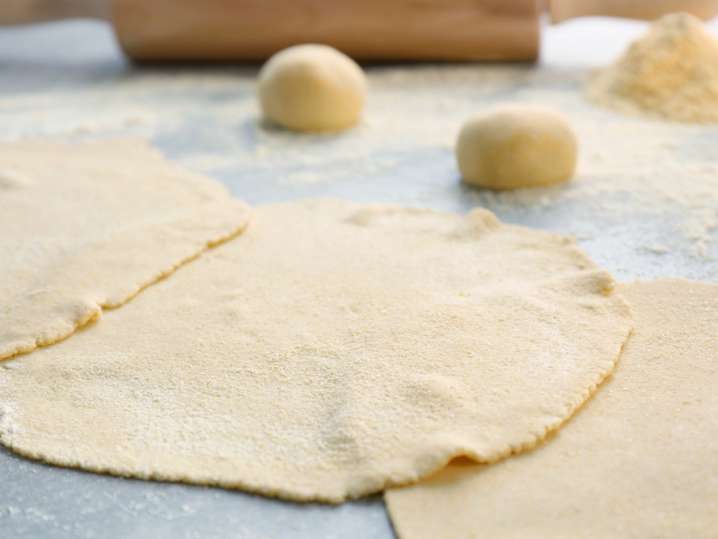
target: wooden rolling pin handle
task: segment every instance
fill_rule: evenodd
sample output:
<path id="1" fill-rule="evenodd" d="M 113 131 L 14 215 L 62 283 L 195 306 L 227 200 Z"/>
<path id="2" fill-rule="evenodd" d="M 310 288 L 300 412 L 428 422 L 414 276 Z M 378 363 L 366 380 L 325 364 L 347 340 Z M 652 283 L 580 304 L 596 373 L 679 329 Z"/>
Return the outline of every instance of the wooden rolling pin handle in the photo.
<path id="1" fill-rule="evenodd" d="M 32 24 L 66 19 L 85 18 L 108 19 L 110 15 L 110 0 L 1 0 L 0 9 L 0 25 L 15 25 Z"/>
<path id="2" fill-rule="evenodd" d="M 549 0 L 549 9 L 552 22 L 557 23 L 570 19 L 588 16 L 601 16 L 653 20 L 671 12 L 686 12 L 703 19 L 710 19 L 718 14 L 718 0 Z"/>

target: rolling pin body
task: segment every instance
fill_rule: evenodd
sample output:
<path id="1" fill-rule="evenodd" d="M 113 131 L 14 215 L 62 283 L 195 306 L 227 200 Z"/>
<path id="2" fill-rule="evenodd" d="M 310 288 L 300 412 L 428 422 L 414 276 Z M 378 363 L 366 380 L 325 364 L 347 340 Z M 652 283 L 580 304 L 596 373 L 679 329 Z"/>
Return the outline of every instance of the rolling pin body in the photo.
<path id="1" fill-rule="evenodd" d="M 263 60 L 275 52 L 290 45 L 313 42 L 331 45 L 358 59 L 372 60 L 534 60 L 538 55 L 540 14 L 547 3 L 553 23 L 581 16 L 600 15 L 652 19 L 672 11 L 686 11 L 702 18 L 710 18 L 718 13 L 718 0 L 0 0 L 0 25 L 23 24 L 69 18 L 100 18 L 112 21 L 120 45 L 133 59 L 153 61 L 180 60 Z"/>
<path id="2" fill-rule="evenodd" d="M 537 0 L 334 0 L 330 2 L 323 0 L 204 0 L 200 6 L 196 0 L 114 0 L 112 7 L 112 18 L 119 41 L 129 56 L 142 60 L 184 59 L 189 60 L 260 60 L 292 44 L 312 42 L 331 45 L 355 58 L 366 60 L 389 59 L 465 60 L 486 59 L 506 60 L 535 59 L 538 53 L 539 35 L 539 16 Z"/>

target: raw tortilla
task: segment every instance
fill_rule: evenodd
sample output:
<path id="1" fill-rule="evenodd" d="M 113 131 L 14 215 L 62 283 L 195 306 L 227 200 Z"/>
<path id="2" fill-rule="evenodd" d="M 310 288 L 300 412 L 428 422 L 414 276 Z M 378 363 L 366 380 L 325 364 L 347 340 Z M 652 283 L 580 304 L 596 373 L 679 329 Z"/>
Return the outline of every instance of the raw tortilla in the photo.
<path id="1" fill-rule="evenodd" d="M 456 463 L 417 486 L 386 492 L 386 498 L 395 529 L 401 539 L 459 539 L 481 537 L 500 539 L 534 537 L 569 538 L 718 538 L 718 286 L 678 280 L 663 280 L 623 286 L 619 289 L 633 307 L 636 326 L 614 375 L 577 416 L 543 447 L 492 466 Z"/>
<path id="2" fill-rule="evenodd" d="M 632 325 L 625 301 L 609 293 L 613 282 L 566 238 L 499 223 L 491 213 L 478 209 L 465 217 L 422 210 L 362 206 L 330 201 L 310 201 L 257 208 L 248 231 L 157 284 L 124 308 L 108 313 L 104 322 L 60 344 L 9 363 L 0 373 L 0 404 L 4 411 L 0 442 L 19 453 L 53 463 L 130 476 L 220 485 L 298 500 L 338 502 L 427 476 L 459 454 L 489 462 L 538 443 L 549 430 L 557 428 L 611 370 Z"/>
<path id="3" fill-rule="evenodd" d="M 165 161 L 160 154 L 141 141 L 113 141 L 69 145 L 50 142 L 23 142 L 0 145 L 0 331 L 0 360 L 65 338 L 86 323 L 100 316 L 102 309 L 120 306 L 145 287 L 163 277 L 210 246 L 234 236 L 246 226 L 249 214 L 245 205 L 231 198 L 220 184 L 181 169 Z"/>

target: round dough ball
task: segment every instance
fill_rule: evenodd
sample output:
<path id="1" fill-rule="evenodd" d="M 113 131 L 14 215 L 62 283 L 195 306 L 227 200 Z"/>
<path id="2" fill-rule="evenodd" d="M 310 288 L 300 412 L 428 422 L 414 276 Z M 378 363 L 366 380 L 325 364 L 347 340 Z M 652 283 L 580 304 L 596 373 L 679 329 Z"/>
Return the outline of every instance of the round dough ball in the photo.
<path id="1" fill-rule="evenodd" d="M 272 56 L 261 69 L 259 76 L 259 96 L 264 117 L 289 129 L 300 131 L 333 131 L 345 129 L 357 123 L 361 115 L 366 95 L 366 79 L 362 70 L 352 59 L 333 48 L 324 45 L 308 44 L 286 48 Z"/>
<path id="2" fill-rule="evenodd" d="M 552 185 L 569 180 L 575 172 L 578 149 L 576 137 L 564 116 L 550 110 L 523 106 L 506 106 L 475 117 L 467 121 L 462 128 L 457 141 L 456 154 L 460 171 L 466 183 L 493 189 L 511 189 Z"/>

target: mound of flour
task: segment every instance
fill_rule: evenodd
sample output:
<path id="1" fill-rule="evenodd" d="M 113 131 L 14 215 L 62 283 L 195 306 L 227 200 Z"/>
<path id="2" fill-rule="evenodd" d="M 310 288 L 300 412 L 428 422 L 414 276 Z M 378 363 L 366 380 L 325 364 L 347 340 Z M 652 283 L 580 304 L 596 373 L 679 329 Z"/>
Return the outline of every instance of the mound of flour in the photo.
<path id="1" fill-rule="evenodd" d="M 654 23 L 645 35 L 633 43 L 616 63 L 596 75 L 589 83 L 588 94 L 593 101 L 610 107 L 628 111 L 638 111 L 677 121 L 704 123 L 718 122 L 718 39 L 709 32 L 697 18 L 682 12 L 665 16 Z"/>

